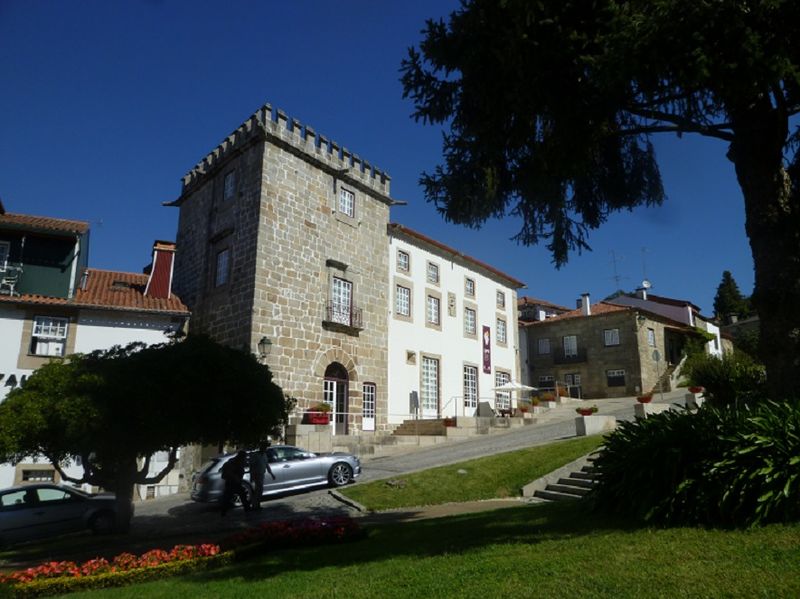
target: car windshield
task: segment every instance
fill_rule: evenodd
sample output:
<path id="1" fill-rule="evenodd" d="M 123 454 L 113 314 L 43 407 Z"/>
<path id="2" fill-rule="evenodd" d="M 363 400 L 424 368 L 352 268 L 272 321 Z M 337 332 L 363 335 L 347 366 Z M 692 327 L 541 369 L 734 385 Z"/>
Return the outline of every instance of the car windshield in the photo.
<path id="1" fill-rule="evenodd" d="M 219 458 L 213 458 L 213 459 L 205 463 L 199 471 L 204 474 L 210 473 L 218 469 L 219 469 L 222 460 Z"/>

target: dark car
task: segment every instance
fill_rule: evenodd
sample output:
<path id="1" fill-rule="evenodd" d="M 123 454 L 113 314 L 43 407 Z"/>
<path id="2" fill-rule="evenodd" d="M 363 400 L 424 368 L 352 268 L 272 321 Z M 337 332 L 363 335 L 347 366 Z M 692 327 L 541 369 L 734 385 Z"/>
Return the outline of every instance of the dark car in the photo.
<path id="1" fill-rule="evenodd" d="M 116 515 L 116 499 L 114 495 L 108 494 L 98 495 L 86 493 L 77 489 L 53 484 L 41 483 L 11 487 L 0 491 L 0 543 L 9 543 L 29 540 L 89 529 L 96 533 L 107 533 L 113 531 Z"/>
<path id="2" fill-rule="evenodd" d="M 329 453 L 314 453 L 289 445 L 271 446 L 267 451 L 267 459 L 275 479 L 266 474 L 265 479 L 263 496 L 277 495 L 281 493 L 315 488 L 322 485 L 339 486 L 345 485 L 355 480 L 361 473 L 360 460 L 354 455 L 339 452 Z M 194 479 L 191 496 L 194 501 L 203 502 L 215 502 L 221 499 L 225 487 L 219 471 L 224 463 L 235 456 L 235 452 L 214 458 L 204 466 Z M 250 482 L 249 469 L 244 476 L 244 487 L 249 500 L 252 496 L 252 486 Z"/>

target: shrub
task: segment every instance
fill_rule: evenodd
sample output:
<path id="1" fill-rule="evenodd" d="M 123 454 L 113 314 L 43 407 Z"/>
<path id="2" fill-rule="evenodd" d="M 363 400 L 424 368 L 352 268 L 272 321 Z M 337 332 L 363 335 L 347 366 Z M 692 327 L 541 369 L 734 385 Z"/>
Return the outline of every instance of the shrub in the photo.
<path id="1" fill-rule="evenodd" d="M 759 406 L 726 409 L 704 408 L 695 414 L 685 411 L 668 411 L 631 422 L 624 422 L 607 438 L 604 449 L 595 463 L 601 474 L 599 483 L 593 495 L 596 507 L 605 511 L 629 514 L 647 522 L 666 524 L 753 525 L 773 521 L 788 521 L 800 519 L 800 504 L 796 501 L 800 491 L 800 404 L 765 402 Z"/>
<path id="2" fill-rule="evenodd" d="M 704 397 L 710 404 L 718 407 L 741 404 L 752 403 L 763 396 L 766 377 L 765 368 L 748 355 L 737 351 L 723 354 L 722 358 L 706 354 L 692 356 L 685 366 L 683 371 L 692 386 L 701 386 L 705 388 Z"/>

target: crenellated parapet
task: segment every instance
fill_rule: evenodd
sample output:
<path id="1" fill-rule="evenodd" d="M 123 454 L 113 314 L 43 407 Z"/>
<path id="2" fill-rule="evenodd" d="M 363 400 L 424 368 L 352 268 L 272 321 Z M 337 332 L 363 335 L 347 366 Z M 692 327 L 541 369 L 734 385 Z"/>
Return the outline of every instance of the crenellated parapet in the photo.
<path id="1" fill-rule="evenodd" d="M 297 155 L 334 175 L 360 185 L 388 201 L 390 192 L 390 176 L 354 153 L 294 118 L 289 118 L 283 110 L 275 109 L 269 104 L 265 104 L 209 153 L 182 178 L 182 195 L 191 192 L 209 176 L 217 172 L 228 160 L 250 144 L 261 140 L 265 140 Z"/>

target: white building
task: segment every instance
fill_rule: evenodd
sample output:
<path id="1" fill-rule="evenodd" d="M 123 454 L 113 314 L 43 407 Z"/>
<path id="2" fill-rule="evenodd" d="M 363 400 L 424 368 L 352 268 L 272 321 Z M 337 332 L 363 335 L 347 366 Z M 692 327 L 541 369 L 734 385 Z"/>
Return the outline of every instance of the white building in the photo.
<path id="1" fill-rule="evenodd" d="M 388 369 L 389 393 L 388 420 L 390 424 L 398 424 L 407 419 L 474 415 L 479 401 L 487 401 L 497 409 L 510 408 L 510 396 L 494 392 L 493 388 L 506 382 L 520 380 L 516 290 L 525 284 L 488 265 L 399 224 L 389 224 L 390 297 L 388 334 L 389 360 Z"/>

